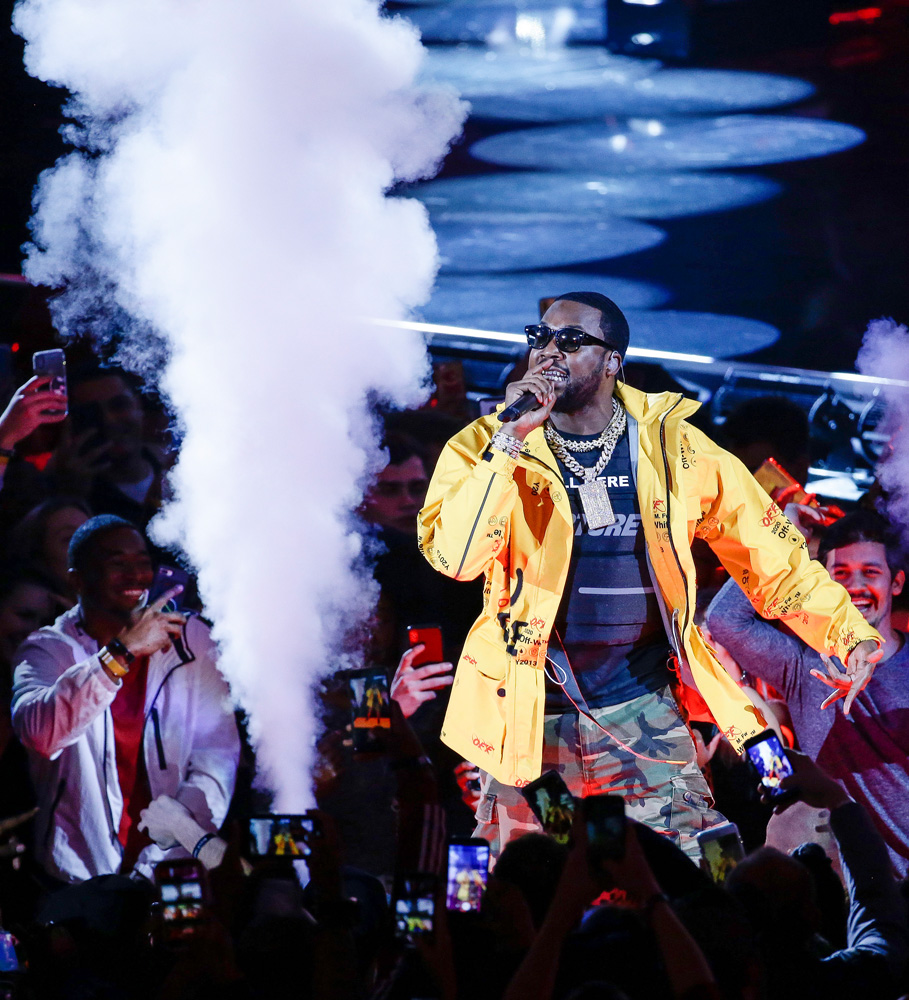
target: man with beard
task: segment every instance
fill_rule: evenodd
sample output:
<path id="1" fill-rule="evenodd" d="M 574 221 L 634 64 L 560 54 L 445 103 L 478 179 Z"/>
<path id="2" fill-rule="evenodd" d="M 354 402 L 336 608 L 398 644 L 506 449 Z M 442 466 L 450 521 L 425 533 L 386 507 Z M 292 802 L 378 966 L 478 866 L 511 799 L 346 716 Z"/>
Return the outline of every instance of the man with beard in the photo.
<path id="1" fill-rule="evenodd" d="M 835 522 L 822 537 L 817 558 L 847 591 L 855 607 L 883 638 L 882 656 L 872 679 L 855 699 L 848 717 L 826 709 L 848 691 L 849 684 L 841 663 L 825 661 L 796 637 L 759 619 L 746 595 L 730 581 L 715 598 L 708 611 L 707 622 L 712 636 L 727 649 L 745 672 L 766 680 L 786 696 L 799 746 L 867 810 L 883 836 L 898 874 L 904 878 L 909 871 L 909 648 L 905 634 L 894 628 L 891 618 L 892 598 L 902 592 L 906 576 L 899 563 L 899 549 L 887 519 L 874 511 L 856 511 Z M 808 506 L 791 505 L 786 511 L 809 532 L 820 516 Z M 821 705 L 822 683 L 834 690 Z"/>
<path id="2" fill-rule="evenodd" d="M 871 674 L 881 640 L 819 565 L 811 563 L 802 538 L 740 463 L 685 421 L 699 405 L 675 393 L 644 394 L 616 380 L 629 338 L 627 320 L 611 299 L 582 291 L 558 297 L 537 325 L 525 328 L 530 349 L 528 374 L 507 388 L 505 406 L 530 393 L 537 407 L 504 424 L 494 415 L 475 421 L 449 442 L 437 465 L 418 524 L 422 553 L 438 570 L 459 580 L 485 575 L 484 610 L 469 635 L 458 665 L 441 739 L 484 770 L 477 834 L 491 841 L 494 850 L 521 833 L 540 828 L 519 790 L 546 770 L 557 770 L 574 796 L 621 793 L 629 815 L 674 838 L 687 853 L 698 854 L 693 834 L 720 821 L 696 761 L 694 746 L 669 689 L 668 658 L 695 684 L 735 749 L 765 726 L 759 712 L 722 669 L 694 624 L 695 574 L 690 547 L 695 536 L 706 540 L 735 578 L 750 585 L 759 611 L 790 619 L 801 637 L 817 649 L 843 658 L 851 683 L 848 705 Z"/>

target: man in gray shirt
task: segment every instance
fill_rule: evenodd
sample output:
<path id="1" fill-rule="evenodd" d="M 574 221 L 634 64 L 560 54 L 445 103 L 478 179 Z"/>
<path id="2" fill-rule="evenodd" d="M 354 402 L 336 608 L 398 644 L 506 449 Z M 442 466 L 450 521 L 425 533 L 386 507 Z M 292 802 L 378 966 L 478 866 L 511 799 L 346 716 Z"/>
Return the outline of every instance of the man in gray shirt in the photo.
<path id="1" fill-rule="evenodd" d="M 745 672 L 773 684 L 787 699 L 799 746 L 868 810 L 887 846 L 893 865 L 901 877 L 909 873 L 909 647 L 905 634 L 892 627 L 891 599 L 902 591 L 905 576 L 887 519 L 873 511 L 856 511 L 828 528 L 817 554 L 834 579 L 845 587 L 856 607 L 884 638 L 883 655 L 866 687 L 856 697 L 847 715 L 828 708 L 848 691 L 849 683 L 838 660 L 825 661 L 791 633 L 758 617 L 745 593 L 732 581 L 727 582 L 708 608 L 707 624 L 714 640 L 725 648 Z M 817 517 L 810 507 L 787 508 L 787 514 L 806 532 Z M 819 708 L 818 693 L 823 682 L 833 691 Z"/>

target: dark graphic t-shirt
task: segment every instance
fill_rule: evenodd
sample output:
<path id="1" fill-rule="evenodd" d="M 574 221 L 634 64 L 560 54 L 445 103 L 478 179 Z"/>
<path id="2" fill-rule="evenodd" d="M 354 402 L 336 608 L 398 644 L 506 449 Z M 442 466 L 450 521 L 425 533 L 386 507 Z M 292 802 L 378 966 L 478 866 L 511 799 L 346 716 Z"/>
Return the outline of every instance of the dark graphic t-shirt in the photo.
<path id="1" fill-rule="evenodd" d="M 618 704 L 662 687 L 668 682 L 668 646 L 657 599 L 646 561 L 646 548 L 639 505 L 632 475 L 628 432 L 618 442 L 612 457 L 598 479 L 605 482 L 617 522 L 597 530 L 588 527 L 578 491 L 582 481 L 559 462 L 573 512 L 575 533 L 570 567 L 550 646 L 556 660 L 561 650 L 567 658 L 590 708 Z M 562 688 L 548 678 L 546 709 L 548 713 L 572 708 Z M 600 451 L 572 453 L 578 464 L 590 469 L 598 462 Z M 566 439 L 582 441 L 596 438 L 562 434 Z"/>

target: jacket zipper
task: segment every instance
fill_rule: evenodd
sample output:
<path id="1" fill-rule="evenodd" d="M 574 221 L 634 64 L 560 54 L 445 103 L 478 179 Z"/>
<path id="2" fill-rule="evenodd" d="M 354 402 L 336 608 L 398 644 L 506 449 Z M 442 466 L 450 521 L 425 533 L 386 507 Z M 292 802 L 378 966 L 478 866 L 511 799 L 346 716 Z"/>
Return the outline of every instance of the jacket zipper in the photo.
<path id="1" fill-rule="evenodd" d="M 155 704 L 164 685 L 174 671 L 195 659 L 181 641 L 177 651 L 181 657 L 181 662 L 172 667 L 161 682 L 154 696 L 150 710 L 146 715 L 143 724 L 143 743 L 144 741 L 144 729 L 150 716 L 152 717 L 155 734 L 157 756 L 161 770 L 166 770 L 166 759 L 164 753 L 163 741 L 161 735 L 159 718 Z M 102 773 L 104 784 L 104 798 L 111 836 L 114 844 L 119 846 L 118 831 L 115 830 L 111 805 L 107 792 L 108 784 L 108 732 L 107 719 L 111 716 L 110 709 L 106 709 L 105 716 Z M 51 814 L 55 811 L 65 785 L 65 779 L 55 798 Z"/>
<path id="2" fill-rule="evenodd" d="M 476 530 L 481 515 L 492 486 L 494 473 L 492 473 L 474 523 L 469 536 L 457 571 L 456 576 L 459 577 L 465 563 L 471 542 Z"/>
<path id="3" fill-rule="evenodd" d="M 112 844 L 120 850 L 121 856 L 123 849 L 119 842 L 118 831 L 115 827 L 109 796 L 107 792 L 109 779 L 108 778 L 108 719 L 113 726 L 111 709 L 108 708 L 105 713 L 104 722 L 103 766 L 102 771 L 104 782 L 105 795 L 104 797 Z"/>
<path id="4" fill-rule="evenodd" d="M 152 722 L 159 768 L 163 771 L 167 769 L 167 763 L 160 726 L 160 718 L 155 704 L 164 686 L 174 672 L 192 661 L 194 656 L 187 660 L 174 665 L 163 678 L 156 691 L 145 719 L 144 727 L 151 718 Z"/>
<path id="5" fill-rule="evenodd" d="M 684 648 L 682 637 L 687 630 L 690 611 L 687 581 L 672 535 L 671 514 L 671 493 L 670 474 L 665 436 L 665 423 L 671 413 L 682 401 L 684 397 L 680 395 L 678 400 L 662 418 L 660 428 L 660 439 L 666 485 L 667 534 L 671 549 L 677 565 L 683 585 L 683 589 L 685 597 L 685 613 L 682 628 L 679 632 L 678 642 L 682 648 L 678 651 L 681 657 Z M 673 625 L 677 624 L 678 618 L 678 610 L 674 608 L 673 617 Z"/>
<path id="6" fill-rule="evenodd" d="M 47 829 L 45 833 L 44 842 L 45 848 L 48 843 L 54 829 L 54 822 L 55 814 L 66 788 L 66 778 L 62 777 L 59 782 L 57 791 L 52 802 L 48 818 L 48 822 Z"/>
<path id="7" fill-rule="evenodd" d="M 150 713 L 152 720 L 158 760 L 160 770 L 164 771 L 167 769 L 167 765 L 163 743 L 160 726 L 159 714 L 156 708 L 152 707 Z"/>

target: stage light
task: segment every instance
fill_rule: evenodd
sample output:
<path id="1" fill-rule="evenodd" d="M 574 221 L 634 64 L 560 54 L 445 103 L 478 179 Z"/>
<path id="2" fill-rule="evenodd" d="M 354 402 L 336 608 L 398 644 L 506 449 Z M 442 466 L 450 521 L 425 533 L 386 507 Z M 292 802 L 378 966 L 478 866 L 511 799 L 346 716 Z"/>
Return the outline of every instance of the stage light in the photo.
<path id="1" fill-rule="evenodd" d="M 680 0 L 606 0 L 607 46 L 611 51 L 630 55 L 646 53 L 648 57 L 686 59 L 689 55 L 691 39 L 691 17 L 688 7 Z"/>
<path id="2" fill-rule="evenodd" d="M 523 13 L 517 15 L 515 26 L 515 35 L 518 40 L 529 44 L 534 47 L 542 47 L 546 42 L 546 31 L 542 21 L 539 17 Z"/>

